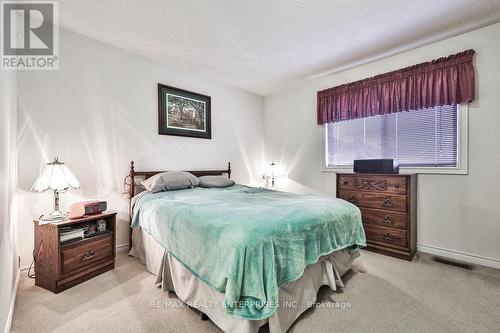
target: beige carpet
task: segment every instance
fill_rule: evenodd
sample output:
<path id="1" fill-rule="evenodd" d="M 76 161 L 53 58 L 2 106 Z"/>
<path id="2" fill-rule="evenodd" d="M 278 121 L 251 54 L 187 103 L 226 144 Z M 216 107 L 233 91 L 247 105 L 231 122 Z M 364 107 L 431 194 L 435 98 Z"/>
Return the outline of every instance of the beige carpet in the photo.
<path id="1" fill-rule="evenodd" d="M 427 256 L 421 255 L 412 263 L 364 251 L 356 264 L 356 272 L 349 271 L 344 279 L 345 285 L 343 292 L 333 292 L 324 287 L 320 290 L 319 306 L 306 312 L 292 328 L 291 332 L 494 332 L 500 332 L 500 271 L 481 268 L 470 271 L 435 263 Z M 221 332 L 211 321 L 201 321 L 198 313 L 176 301 L 175 296 L 167 294 L 154 287 L 154 276 L 146 272 L 141 263 L 121 253 L 117 258 L 117 267 L 111 271 L 57 295 L 35 286 L 33 281 L 23 273 L 18 292 L 12 327 L 12 332 Z M 165 304 L 170 301 L 169 307 L 157 308 L 158 302 Z"/>

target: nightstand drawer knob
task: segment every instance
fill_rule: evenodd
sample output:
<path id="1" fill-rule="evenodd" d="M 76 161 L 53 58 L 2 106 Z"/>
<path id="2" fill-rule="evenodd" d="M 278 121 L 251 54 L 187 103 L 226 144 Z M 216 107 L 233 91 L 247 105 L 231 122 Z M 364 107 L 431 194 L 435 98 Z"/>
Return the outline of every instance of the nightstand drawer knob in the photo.
<path id="1" fill-rule="evenodd" d="M 90 250 L 89 251 L 88 250 L 82 258 L 81 261 L 83 262 L 91 259 L 95 257 L 96 255 L 94 251 Z"/>

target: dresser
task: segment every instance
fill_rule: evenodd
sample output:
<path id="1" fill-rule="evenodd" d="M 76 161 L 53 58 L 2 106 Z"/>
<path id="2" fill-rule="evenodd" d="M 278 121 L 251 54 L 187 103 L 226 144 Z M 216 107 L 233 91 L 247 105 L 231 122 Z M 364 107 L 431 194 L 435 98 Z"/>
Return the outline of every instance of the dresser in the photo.
<path id="1" fill-rule="evenodd" d="M 35 278 L 35 285 L 42 287 L 55 293 L 60 292 L 114 268 L 115 258 L 115 250 L 116 212 L 90 215 L 77 219 L 45 223 L 38 220 L 34 221 L 35 248 L 34 252 Z M 103 231 L 89 234 L 83 238 L 62 242 L 62 236 L 65 231 L 91 227 L 94 223 L 96 226 L 98 222 L 105 226 Z"/>
<path id="2" fill-rule="evenodd" d="M 337 178 L 337 197 L 352 203 L 360 208 L 367 241 L 367 250 L 411 261 L 416 251 L 416 198 L 417 174 L 386 174 L 338 173 Z"/>

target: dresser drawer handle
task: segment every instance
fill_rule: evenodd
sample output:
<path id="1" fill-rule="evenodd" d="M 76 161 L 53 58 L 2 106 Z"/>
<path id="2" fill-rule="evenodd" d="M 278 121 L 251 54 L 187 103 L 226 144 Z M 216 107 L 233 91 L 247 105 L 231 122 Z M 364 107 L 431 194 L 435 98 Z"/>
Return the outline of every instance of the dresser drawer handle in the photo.
<path id="1" fill-rule="evenodd" d="M 395 240 L 394 239 L 390 234 L 391 233 L 386 233 L 383 237 L 383 239 L 391 241 Z"/>
<path id="2" fill-rule="evenodd" d="M 399 184 L 395 184 L 395 188 L 399 188 L 401 186 Z"/>
<path id="3" fill-rule="evenodd" d="M 393 204 L 391 200 L 390 199 L 386 199 L 385 201 L 384 199 L 383 206 L 386 207 L 393 207 Z"/>
<path id="4" fill-rule="evenodd" d="M 348 185 L 348 181 L 343 181 L 344 186 L 345 185 Z"/>
<path id="5" fill-rule="evenodd" d="M 391 225 L 395 223 L 393 222 L 392 218 L 388 215 L 383 219 L 383 223 L 387 224 L 391 224 Z"/>
<path id="6" fill-rule="evenodd" d="M 88 250 L 82 258 L 81 261 L 83 262 L 91 259 L 95 257 L 96 255 L 94 251 L 90 250 L 89 251 Z"/>
<path id="7" fill-rule="evenodd" d="M 348 201 L 352 203 L 353 204 L 357 204 L 358 202 L 357 198 L 353 195 L 350 195 L 348 199 Z"/>

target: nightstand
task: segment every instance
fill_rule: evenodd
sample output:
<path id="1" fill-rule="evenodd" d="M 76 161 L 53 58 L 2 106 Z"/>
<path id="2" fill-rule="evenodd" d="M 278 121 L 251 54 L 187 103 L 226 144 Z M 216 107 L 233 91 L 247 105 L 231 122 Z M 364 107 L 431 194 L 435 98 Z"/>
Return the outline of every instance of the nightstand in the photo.
<path id="1" fill-rule="evenodd" d="M 99 213 L 101 214 L 90 215 L 77 219 L 41 224 L 39 220 L 34 220 L 35 244 L 34 258 L 35 262 L 35 284 L 55 293 L 65 290 L 114 268 L 116 236 L 116 213 Z M 99 219 L 101 224 L 105 223 L 105 231 L 96 232 L 92 235 L 87 235 L 82 239 L 76 239 L 60 243 L 61 234 L 69 230 L 75 230 L 86 227 L 96 225 Z"/>

